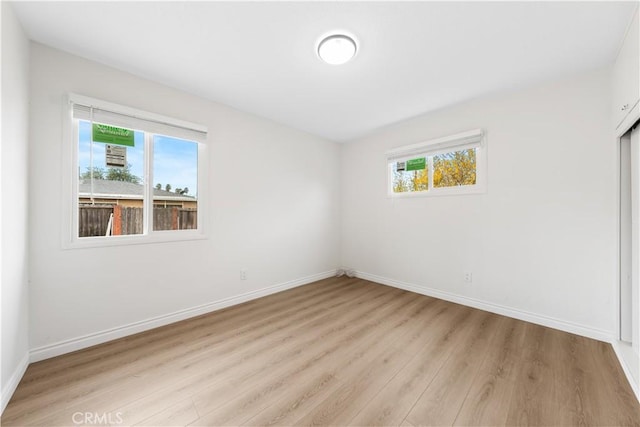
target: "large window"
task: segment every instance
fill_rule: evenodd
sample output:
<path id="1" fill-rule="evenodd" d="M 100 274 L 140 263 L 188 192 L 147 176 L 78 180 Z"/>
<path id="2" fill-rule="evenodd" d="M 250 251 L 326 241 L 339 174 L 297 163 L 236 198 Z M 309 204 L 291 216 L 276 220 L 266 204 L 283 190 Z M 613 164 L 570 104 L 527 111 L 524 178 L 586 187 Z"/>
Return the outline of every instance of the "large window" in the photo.
<path id="1" fill-rule="evenodd" d="M 72 159 L 71 184 L 71 243 L 80 245 L 93 244 L 99 245 L 199 238 L 203 236 L 203 213 L 202 194 L 204 170 L 203 153 L 207 130 L 200 126 L 72 94 L 70 98 L 73 149 L 70 155 Z"/>
<path id="2" fill-rule="evenodd" d="M 391 196 L 453 194 L 476 193 L 484 191 L 486 187 L 485 167 L 486 163 L 486 144 L 481 130 L 475 130 L 417 144 L 397 148 L 387 153 L 388 173 L 388 191 Z"/>

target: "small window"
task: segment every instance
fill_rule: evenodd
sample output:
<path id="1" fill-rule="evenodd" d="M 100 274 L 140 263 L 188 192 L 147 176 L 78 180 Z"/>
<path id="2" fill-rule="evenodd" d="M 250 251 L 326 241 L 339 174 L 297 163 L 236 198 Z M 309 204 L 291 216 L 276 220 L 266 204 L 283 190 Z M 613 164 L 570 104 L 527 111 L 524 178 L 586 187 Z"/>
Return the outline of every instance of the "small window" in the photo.
<path id="1" fill-rule="evenodd" d="M 137 243 L 202 237 L 201 177 L 203 173 L 203 143 L 206 139 L 206 131 L 199 126 L 72 94 L 70 98 L 74 147 L 72 173 L 72 219 L 71 242 L 82 246 L 107 244 Z"/>
<path id="2" fill-rule="evenodd" d="M 486 144 L 481 130 L 475 130 L 421 143 L 397 148 L 387 153 L 389 176 L 389 194 L 393 196 L 458 194 L 483 192 L 485 188 L 484 168 L 486 153 Z"/>

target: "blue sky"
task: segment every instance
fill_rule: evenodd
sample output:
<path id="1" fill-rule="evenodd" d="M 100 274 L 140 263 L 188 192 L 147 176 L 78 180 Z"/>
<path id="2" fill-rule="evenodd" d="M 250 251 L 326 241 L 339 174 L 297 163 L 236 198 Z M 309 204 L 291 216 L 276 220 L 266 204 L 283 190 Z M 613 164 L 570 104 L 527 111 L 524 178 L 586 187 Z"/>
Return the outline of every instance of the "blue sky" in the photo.
<path id="1" fill-rule="evenodd" d="M 161 182 L 163 190 L 166 184 L 170 184 L 173 189 L 189 187 L 189 195 L 197 196 L 197 143 L 170 137 L 157 135 L 154 139 L 153 174 L 153 185 Z M 142 179 L 144 175 L 144 137 L 143 132 L 136 131 L 134 135 L 135 147 L 127 147 L 127 161 L 131 166 L 132 173 Z M 90 138 L 90 121 L 80 121 L 79 134 L 79 147 L 78 157 L 80 173 L 86 171 L 90 164 L 91 143 Z M 102 168 L 106 168 L 105 157 L 105 144 L 93 142 L 93 165 Z"/>

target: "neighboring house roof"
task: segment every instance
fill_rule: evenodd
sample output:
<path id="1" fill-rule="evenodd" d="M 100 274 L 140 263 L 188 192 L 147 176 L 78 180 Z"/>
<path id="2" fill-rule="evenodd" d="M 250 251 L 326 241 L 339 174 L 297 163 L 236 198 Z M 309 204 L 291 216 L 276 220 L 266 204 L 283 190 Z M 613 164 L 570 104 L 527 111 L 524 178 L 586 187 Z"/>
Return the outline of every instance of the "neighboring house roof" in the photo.
<path id="1" fill-rule="evenodd" d="M 129 182 L 98 179 L 93 179 L 93 198 L 110 199 L 143 199 L 144 186 L 142 185 Z M 154 200 L 181 201 L 197 201 L 196 197 L 158 189 L 154 188 Z M 91 198 L 91 184 L 90 180 L 80 180 L 78 191 L 80 197 L 87 198 Z"/>

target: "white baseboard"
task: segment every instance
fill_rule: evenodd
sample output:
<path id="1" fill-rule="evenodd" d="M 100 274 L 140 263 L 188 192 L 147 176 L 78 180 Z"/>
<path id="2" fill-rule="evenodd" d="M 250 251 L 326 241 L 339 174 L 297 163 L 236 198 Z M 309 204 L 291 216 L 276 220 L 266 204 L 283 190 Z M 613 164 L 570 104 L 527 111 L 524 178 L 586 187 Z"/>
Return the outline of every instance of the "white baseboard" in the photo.
<path id="1" fill-rule="evenodd" d="M 29 353 L 26 353 L 5 385 L 1 390 L 0 407 L 0 415 L 1 415 L 9 402 L 15 391 L 19 383 L 24 375 L 29 364 Z"/>
<path id="2" fill-rule="evenodd" d="M 521 310 L 485 301 L 431 288 L 408 283 L 368 273 L 357 271 L 356 276 L 363 279 L 398 288 L 444 300 L 487 311 L 525 321 L 556 329 L 610 343 L 615 339 L 613 332 L 597 329 L 563 320 Z"/>
<path id="3" fill-rule="evenodd" d="M 611 344 L 618 359 L 631 388 L 633 391 L 638 401 L 640 402 L 640 386 L 636 380 L 635 376 L 632 373 L 632 368 L 629 364 L 629 360 L 627 356 L 626 358 L 623 353 L 634 352 L 630 348 L 626 349 L 621 348 L 625 345 L 620 341 L 616 339 Z M 632 353 L 630 357 L 638 356 Z M 635 362 L 640 363 L 640 360 Z M 636 367 L 636 373 L 638 368 Z"/>
<path id="4" fill-rule="evenodd" d="M 331 270 L 268 287 L 183 310 L 98 332 L 62 341 L 30 350 L 30 362 L 35 362 L 75 351 L 141 332 L 225 308 L 258 298 L 334 276 L 337 270 Z"/>

